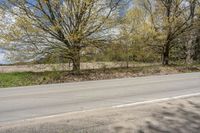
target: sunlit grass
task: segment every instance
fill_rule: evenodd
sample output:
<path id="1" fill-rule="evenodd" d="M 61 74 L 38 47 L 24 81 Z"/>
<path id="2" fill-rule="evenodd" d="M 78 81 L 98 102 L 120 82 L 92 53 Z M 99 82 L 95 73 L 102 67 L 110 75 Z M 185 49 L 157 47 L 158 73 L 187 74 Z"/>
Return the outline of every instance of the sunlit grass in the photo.
<path id="1" fill-rule="evenodd" d="M 16 73 L 0 73 L 0 86 L 1 88 L 8 87 L 23 86 L 34 85 L 43 84 L 53 81 L 51 80 L 56 80 L 57 77 L 58 79 L 58 75 L 62 75 L 62 73 L 60 72 L 42 72 L 38 73 L 28 72 L 20 72 Z"/>
<path id="2" fill-rule="evenodd" d="M 63 71 L 57 72 L 59 71 L 45 72 L 27 72 L 7 73 L 0 73 L 0 88 L 14 87 L 19 86 L 24 86 L 37 85 L 55 83 L 61 83 L 79 81 L 95 80 L 108 79 L 118 78 L 133 77 L 143 76 L 152 75 L 158 75 L 171 74 L 178 73 L 195 72 L 199 72 L 200 70 L 200 65 L 187 66 L 177 65 L 173 65 L 164 67 L 161 65 L 149 65 L 151 66 L 136 67 L 132 67 L 128 68 L 124 67 L 120 68 L 108 68 L 96 69 L 82 70 L 80 74 L 78 75 L 73 75 L 75 74 L 68 72 L 70 71 Z"/>

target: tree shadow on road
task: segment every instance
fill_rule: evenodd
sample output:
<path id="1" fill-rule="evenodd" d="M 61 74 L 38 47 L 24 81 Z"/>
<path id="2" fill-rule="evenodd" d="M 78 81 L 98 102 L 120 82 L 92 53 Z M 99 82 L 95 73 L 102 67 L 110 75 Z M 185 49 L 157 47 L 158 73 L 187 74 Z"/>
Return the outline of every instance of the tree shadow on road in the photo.
<path id="1" fill-rule="evenodd" d="M 162 111 L 158 113 L 154 113 L 151 118 L 151 119 L 146 121 L 145 125 L 140 128 L 137 132 L 140 133 L 200 133 L 200 105 L 190 101 L 186 101 L 188 102 L 184 104 L 180 104 L 177 106 L 170 105 L 170 107 L 163 107 L 163 111 Z"/>

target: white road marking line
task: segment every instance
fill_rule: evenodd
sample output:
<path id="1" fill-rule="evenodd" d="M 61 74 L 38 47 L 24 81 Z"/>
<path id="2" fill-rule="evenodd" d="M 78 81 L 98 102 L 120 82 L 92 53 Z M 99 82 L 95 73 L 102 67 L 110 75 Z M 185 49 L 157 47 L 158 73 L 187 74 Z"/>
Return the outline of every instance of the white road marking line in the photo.
<path id="1" fill-rule="evenodd" d="M 65 117 L 66 115 L 70 115 L 82 113 L 86 113 L 96 111 L 107 109 L 109 109 L 112 107 L 104 107 L 106 108 L 101 108 L 91 109 L 79 111 L 70 112 L 58 114 L 46 116 L 37 117 L 33 118 L 28 118 L 23 120 L 19 120 L 13 121 L 2 123 L 2 124 L 0 127 L 1 129 L 1 126 L 3 126 L 2 127 L 7 125 L 10 126 L 8 125 L 15 123 L 13 124 L 18 123 L 29 122 L 33 122 L 35 121 L 49 119 L 59 117 Z"/>
<path id="2" fill-rule="evenodd" d="M 156 103 L 167 101 L 180 99 L 193 97 L 196 96 L 200 96 L 200 93 L 193 93 L 191 94 L 190 94 L 178 96 L 171 97 L 158 99 L 152 100 L 147 100 L 147 101 L 131 103 L 127 104 L 119 105 L 108 107 L 92 109 L 85 110 L 72 112 L 65 113 L 53 115 L 46 116 L 40 117 L 31 118 L 22 120 L 15 121 L 11 122 L 7 122 L 2 125 L 3 126 L 4 124 L 4 126 L 8 125 L 8 126 L 13 123 L 29 122 L 33 122 L 34 121 L 47 119 L 52 118 L 59 117 L 63 117 L 67 115 L 69 115 L 81 113 L 86 113 L 90 112 L 103 110 L 107 109 L 111 109 L 127 107 L 142 105 Z"/>
<path id="3" fill-rule="evenodd" d="M 192 97 L 195 96 L 200 96 L 200 93 L 194 93 L 192 94 L 184 95 L 171 97 L 158 99 L 153 100 L 149 100 L 145 101 L 132 103 L 120 105 L 112 106 L 112 108 L 120 108 L 134 106 L 148 104 L 161 102 L 173 100 L 179 99 Z"/>

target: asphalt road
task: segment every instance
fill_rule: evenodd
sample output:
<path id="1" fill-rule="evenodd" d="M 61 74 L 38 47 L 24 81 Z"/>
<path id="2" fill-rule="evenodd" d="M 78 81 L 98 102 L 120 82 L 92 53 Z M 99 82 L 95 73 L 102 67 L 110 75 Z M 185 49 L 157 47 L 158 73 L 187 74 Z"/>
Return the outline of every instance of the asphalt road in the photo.
<path id="1" fill-rule="evenodd" d="M 63 113 L 80 111 L 85 110 L 102 108 L 107 107 L 145 101 L 171 97 L 184 95 L 191 94 L 200 93 L 200 73 L 190 73 L 186 74 L 182 74 L 159 76 L 154 76 L 135 78 L 117 79 L 111 80 L 93 81 L 74 83 L 59 84 L 36 86 L 26 87 L 12 88 L 0 89 L 0 124 L 8 122 L 13 122 L 15 121 L 54 115 Z"/>

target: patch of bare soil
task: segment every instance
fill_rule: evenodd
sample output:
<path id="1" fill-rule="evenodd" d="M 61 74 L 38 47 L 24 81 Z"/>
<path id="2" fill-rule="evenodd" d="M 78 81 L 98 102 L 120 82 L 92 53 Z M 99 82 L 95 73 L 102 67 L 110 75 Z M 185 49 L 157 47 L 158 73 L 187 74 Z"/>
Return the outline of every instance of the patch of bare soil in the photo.
<path id="1" fill-rule="evenodd" d="M 47 81 L 47 83 L 54 83 L 73 82 L 85 81 L 96 80 L 112 79 L 119 78 L 127 78 L 138 77 L 154 75 L 164 75 L 182 73 L 192 72 L 196 72 L 200 71 L 200 67 L 195 66 L 193 67 L 175 67 L 171 66 L 173 67 L 151 66 L 147 66 L 145 67 L 141 67 L 123 68 L 105 68 L 99 69 L 83 70 L 80 74 L 76 75 L 72 73 L 66 72 L 61 76 L 58 76 L 55 80 L 55 78 L 51 80 Z"/>

